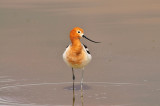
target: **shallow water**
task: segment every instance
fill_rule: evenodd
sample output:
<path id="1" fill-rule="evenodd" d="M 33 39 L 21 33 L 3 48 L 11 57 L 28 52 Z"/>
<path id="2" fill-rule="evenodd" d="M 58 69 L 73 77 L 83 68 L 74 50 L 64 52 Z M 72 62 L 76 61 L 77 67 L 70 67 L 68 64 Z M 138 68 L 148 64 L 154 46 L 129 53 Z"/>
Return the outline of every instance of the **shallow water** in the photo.
<path id="1" fill-rule="evenodd" d="M 105 1 L 105 0 L 96 1 L 86 0 L 77 1 L 69 0 L 53 0 L 38 0 L 18 0 L 14 1 L 4 0 L 0 2 L 0 81 L 0 106 L 7 106 L 69 106 L 73 104 L 72 80 L 71 69 L 63 62 L 62 55 L 66 46 L 70 43 L 69 36 L 69 32 L 73 27 L 78 26 L 84 29 L 86 36 L 96 41 L 103 42 L 100 44 L 94 44 L 83 39 L 81 41 L 88 46 L 93 58 L 90 64 L 85 68 L 84 79 L 84 90 L 83 92 L 84 106 L 160 106 L 160 64 L 160 13 L 160 2 L 157 0 L 120 0 L 116 1 L 112 0 Z M 75 106 L 81 106 L 81 97 L 80 87 L 81 71 L 75 71 L 76 78 L 75 91 Z"/>

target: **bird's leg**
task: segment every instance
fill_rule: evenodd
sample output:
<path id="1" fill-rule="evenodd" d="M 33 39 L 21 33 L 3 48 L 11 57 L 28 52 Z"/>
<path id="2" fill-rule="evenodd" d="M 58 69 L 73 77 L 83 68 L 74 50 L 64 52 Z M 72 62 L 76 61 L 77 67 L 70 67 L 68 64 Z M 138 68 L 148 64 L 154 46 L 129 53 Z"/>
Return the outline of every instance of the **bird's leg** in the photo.
<path id="1" fill-rule="evenodd" d="M 73 102 L 72 106 L 74 106 L 75 100 L 75 94 L 74 85 L 75 77 L 73 67 L 72 70 L 72 74 L 73 78 L 72 76 L 73 80 Z"/>
<path id="2" fill-rule="evenodd" d="M 81 96 L 83 96 L 83 78 L 84 70 L 83 68 L 82 72 L 81 85 Z"/>
<path id="3" fill-rule="evenodd" d="M 81 85 L 81 100 L 82 106 L 83 106 L 83 76 L 84 70 L 83 68 L 82 72 Z"/>
<path id="4" fill-rule="evenodd" d="M 75 77 L 73 68 L 72 67 L 72 72 L 73 84 L 73 91 L 74 89 L 74 85 Z"/>
<path id="5" fill-rule="evenodd" d="M 74 82 L 75 78 L 73 67 L 72 69 L 72 73 L 73 77 L 72 76 Z"/>

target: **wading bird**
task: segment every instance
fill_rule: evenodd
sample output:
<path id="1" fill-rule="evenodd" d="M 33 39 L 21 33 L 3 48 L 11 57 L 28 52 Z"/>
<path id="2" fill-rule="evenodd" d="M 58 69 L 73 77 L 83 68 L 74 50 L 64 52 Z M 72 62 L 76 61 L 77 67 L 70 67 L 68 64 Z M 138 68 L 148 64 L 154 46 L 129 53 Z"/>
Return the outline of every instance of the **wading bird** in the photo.
<path id="1" fill-rule="evenodd" d="M 63 58 L 66 64 L 70 66 L 72 68 L 73 84 L 73 91 L 74 89 L 74 82 L 75 80 L 74 69 L 82 69 L 82 74 L 81 85 L 81 89 L 82 91 L 83 83 L 83 77 L 84 67 L 90 62 L 92 58 L 90 53 L 86 45 L 85 45 L 80 42 L 80 38 L 82 38 L 82 37 L 92 42 L 96 43 L 100 43 L 101 42 L 97 42 L 90 39 L 85 36 L 84 37 L 84 33 L 83 29 L 79 28 L 80 27 L 77 27 L 73 28 L 70 32 L 70 36 L 71 44 L 68 46 L 63 54 Z"/>

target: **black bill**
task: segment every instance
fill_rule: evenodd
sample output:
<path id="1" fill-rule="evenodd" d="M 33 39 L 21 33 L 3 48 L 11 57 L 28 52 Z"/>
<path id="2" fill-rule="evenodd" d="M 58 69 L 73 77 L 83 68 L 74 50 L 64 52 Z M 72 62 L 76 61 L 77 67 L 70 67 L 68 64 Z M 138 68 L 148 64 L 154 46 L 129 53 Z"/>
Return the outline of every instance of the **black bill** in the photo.
<path id="1" fill-rule="evenodd" d="M 100 43 L 102 42 L 97 42 L 90 39 L 83 35 L 81 36 L 84 38 L 85 38 L 90 41 L 96 43 Z"/>

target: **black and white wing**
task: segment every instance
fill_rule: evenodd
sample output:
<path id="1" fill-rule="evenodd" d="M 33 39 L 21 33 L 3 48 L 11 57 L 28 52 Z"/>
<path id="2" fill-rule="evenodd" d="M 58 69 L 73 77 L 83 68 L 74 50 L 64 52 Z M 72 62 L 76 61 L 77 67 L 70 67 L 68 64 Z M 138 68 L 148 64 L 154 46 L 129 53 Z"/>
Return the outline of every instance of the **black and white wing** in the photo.
<path id="1" fill-rule="evenodd" d="M 87 53 L 90 54 L 89 50 L 86 45 L 83 44 L 84 47 Z"/>

